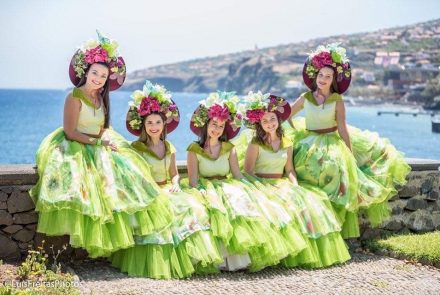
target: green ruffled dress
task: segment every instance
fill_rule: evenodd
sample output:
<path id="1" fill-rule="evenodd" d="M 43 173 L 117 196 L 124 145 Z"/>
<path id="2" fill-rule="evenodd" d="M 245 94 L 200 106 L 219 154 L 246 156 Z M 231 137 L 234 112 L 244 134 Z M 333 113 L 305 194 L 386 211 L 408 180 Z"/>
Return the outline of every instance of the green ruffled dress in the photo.
<path id="1" fill-rule="evenodd" d="M 169 192 L 172 183 L 161 185 L 162 192 L 170 200 L 174 216 L 172 224 L 164 230 L 147 235 L 135 235 L 136 246 L 121 250 L 111 256 L 112 265 L 133 276 L 141 276 L 159 279 L 182 278 L 191 276 L 197 269 L 212 268 L 222 263 L 222 258 L 213 235 L 210 230 L 209 215 L 199 194 L 192 194 L 188 192 Z M 151 166 L 154 179 L 159 183 L 166 182 L 172 156 L 176 150 L 170 142 L 165 141 L 166 149 L 166 155 L 160 159 L 144 142 L 136 141 L 131 144 Z"/>
<path id="2" fill-rule="evenodd" d="M 167 199 L 161 195 L 161 191 L 151 176 L 149 165 L 129 144 L 123 137 L 111 129 L 106 129 L 102 135 L 102 139 L 109 139 L 117 145 L 118 151 L 114 152 L 103 146 L 85 144 L 67 139 L 61 127 L 45 137 L 38 150 L 36 160 L 39 178 L 37 184 L 30 190 L 30 194 L 35 203 L 39 216 L 37 231 L 50 236 L 69 235 L 71 246 L 86 249 L 91 257 L 108 256 L 116 250 L 130 247 L 134 245 L 133 232 L 151 233 L 167 227 L 172 222 L 172 212 Z M 88 132 L 99 131 L 104 122 L 103 108 L 95 109 L 92 103 L 80 89 L 74 88 L 72 96 L 80 101 L 82 105 L 78 120 L 78 128 Z"/>
<path id="3" fill-rule="evenodd" d="M 395 185 L 404 185 L 410 169 L 403 156 L 386 138 L 380 138 L 376 132 L 365 131 L 349 126 L 348 130 L 352 146 L 352 153 L 347 147 L 337 131 L 322 134 L 308 130 L 315 130 L 315 124 L 321 129 L 330 128 L 336 126 L 336 119 L 335 108 L 336 102 L 342 100 L 342 96 L 335 93 L 330 96 L 323 105 L 318 105 L 311 92 L 306 92 L 304 96 L 305 119 L 299 118 L 293 121 L 294 129 L 288 124 L 284 124 L 286 134 L 292 141 L 294 145 L 294 164 L 299 180 L 321 189 L 327 193 L 335 210 L 343 223 L 342 233 L 344 238 L 359 237 L 358 213 L 364 213 L 374 227 L 380 224 L 390 215 L 387 201 L 397 193 Z"/>

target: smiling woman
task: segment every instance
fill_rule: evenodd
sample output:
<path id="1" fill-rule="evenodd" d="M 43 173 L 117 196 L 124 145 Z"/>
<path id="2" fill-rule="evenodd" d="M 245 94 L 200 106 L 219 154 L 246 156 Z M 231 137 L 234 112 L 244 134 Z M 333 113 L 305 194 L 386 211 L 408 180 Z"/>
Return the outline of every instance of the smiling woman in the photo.
<path id="1" fill-rule="evenodd" d="M 151 175 L 149 165 L 134 151 L 123 137 L 109 128 L 110 114 L 109 91 L 118 89 L 125 80 L 125 64 L 122 57 L 118 56 L 117 43 L 98 34 L 98 40 L 92 40 L 85 44 L 74 54 L 69 70 L 70 78 L 75 87 L 67 96 L 64 108 L 64 126 L 49 134 L 42 142 L 37 152 L 37 161 L 39 180 L 30 192 L 39 212 L 38 231 L 47 235 L 69 235 L 71 246 L 85 248 L 91 257 L 107 256 L 119 249 L 134 246 L 133 232 L 145 234 L 161 230 L 170 225 L 172 213 L 167 200 L 160 196 L 161 192 Z"/>

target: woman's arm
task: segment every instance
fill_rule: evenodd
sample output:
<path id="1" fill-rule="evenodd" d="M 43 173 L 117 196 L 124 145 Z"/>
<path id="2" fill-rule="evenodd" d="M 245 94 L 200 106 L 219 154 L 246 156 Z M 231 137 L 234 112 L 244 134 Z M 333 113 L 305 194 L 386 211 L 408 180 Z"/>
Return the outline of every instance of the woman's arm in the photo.
<path id="1" fill-rule="evenodd" d="M 351 152 L 352 148 L 346 123 L 346 117 L 345 106 L 343 101 L 337 101 L 336 104 L 336 117 L 338 129 L 339 134 L 344 141 L 347 146 L 350 150 Z"/>
<path id="2" fill-rule="evenodd" d="M 291 105 L 291 113 L 289 117 L 289 122 L 292 117 L 293 117 L 299 112 L 300 112 L 304 105 L 304 100 L 306 99 L 302 96 L 301 96 L 295 100 Z"/>
<path id="3" fill-rule="evenodd" d="M 250 143 L 248 147 L 246 153 L 245 162 L 244 166 L 246 173 L 250 175 L 255 176 L 254 172 L 255 166 L 256 161 L 258 156 L 258 145 Z"/>
<path id="4" fill-rule="evenodd" d="M 180 186 L 180 176 L 178 172 L 177 166 L 175 153 L 173 153 L 172 152 L 170 161 L 171 161 L 169 170 L 172 186 L 173 187 L 169 190 L 172 192 L 176 192 L 181 191 Z"/>
<path id="5" fill-rule="evenodd" d="M 287 161 L 285 167 L 284 166 L 285 173 L 288 178 L 294 185 L 298 185 L 296 174 L 293 163 L 293 148 L 291 147 L 290 146 L 287 150 Z"/>
<path id="6" fill-rule="evenodd" d="M 189 183 L 191 187 L 197 187 L 198 185 L 198 160 L 196 154 L 193 152 L 188 152 L 187 157 L 187 167 L 188 173 Z"/>
<path id="7" fill-rule="evenodd" d="M 232 174 L 235 179 L 239 179 L 243 178 L 243 176 L 239 168 L 238 160 L 235 148 L 233 148 L 230 153 L 229 160 L 230 167 L 231 171 Z"/>

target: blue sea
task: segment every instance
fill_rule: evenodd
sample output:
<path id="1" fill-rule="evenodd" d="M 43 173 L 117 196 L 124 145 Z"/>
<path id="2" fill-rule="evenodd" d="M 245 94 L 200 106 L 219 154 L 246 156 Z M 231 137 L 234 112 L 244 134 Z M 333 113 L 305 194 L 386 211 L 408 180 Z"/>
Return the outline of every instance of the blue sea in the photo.
<path id="1" fill-rule="evenodd" d="M 0 164 L 27 163 L 35 163 L 35 153 L 43 138 L 63 123 L 63 108 L 64 100 L 68 92 L 67 90 L 16 90 L 0 89 Z M 347 108 L 347 119 L 348 123 L 359 128 L 378 132 L 382 136 L 389 138 L 394 145 L 408 157 L 428 158 L 440 160 L 440 134 L 431 133 L 431 117 L 427 116 L 393 115 L 377 115 L 377 110 L 396 110 L 396 106 L 353 106 Z M 190 142 L 196 140 L 196 136 L 189 130 L 189 120 L 199 101 L 204 98 L 206 94 L 174 93 L 173 98 L 179 107 L 181 115 L 181 122 L 177 130 L 168 137 L 177 148 L 177 159 L 183 161 L 186 157 L 186 148 Z M 137 139 L 125 129 L 125 119 L 131 92 L 117 91 L 111 94 L 111 126 L 130 141 Z"/>

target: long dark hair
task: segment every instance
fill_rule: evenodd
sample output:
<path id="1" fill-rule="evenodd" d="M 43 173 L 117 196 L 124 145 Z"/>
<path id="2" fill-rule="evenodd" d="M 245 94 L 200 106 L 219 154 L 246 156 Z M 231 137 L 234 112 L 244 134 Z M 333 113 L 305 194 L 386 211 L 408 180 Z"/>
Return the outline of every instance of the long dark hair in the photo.
<path id="1" fill-rule="evenodd" d="M 261 125 L 261 121 L 256 124 L 255 123 L 256 128 L 255 137 L 254 137 L 257 142 L 262 145 L 267 145 L 267 140 L 266 142 L 267 134 Z M 280 139 L 281 140 L 284 134 L 284 132 L 281 124 L 282 124 L 281 120 L 276 112 L 275 113 L 279 126 L 277 127 L 276 134 Z"/>
<path id="2" fill-rule="evenodd" d="M 104 128 L 108 128 L 110 124 L 110 109 L 109 88 L 109 79 L 108 77 L 100 93 L 101 96 L 103 100 L 104 108 L 105 119 L 104 122 Z M 77 87 L 83 86 L 86 82 L 87 77 L 86 76 L 88 73 L 90 69 L 91 65 L 88 65 L 87 69 L 86 69 L 85 73 L 76 86 Z M 108 69 L 108 64 L 103 62 L 97 62 L 97 64 L 103 65 L 107 67 Z M 109 69 L 109 73 L 110 75 L 110 71 Z"/>
<path id="3" fill-rule="evenodd" d="M 142 120 L 142 125 L 141 133 L 139 137 L 139 141 L 140 141 L 147 145 L 151 142 L 151 138 L 148 134 L 145 129 L 145 121 L 147 117 L 154 114 L 160 116 L 164 124 L 164 127 L 160 136 L 160 139 L 165 143 L 167 131 L 166 118 L 166 117 L 163 113 L 159 112 L 153 112 L 148 115 L 143 117 Z M 165 152 L 167 152 L 167 148 L 165 144 Z"/>
<path id="4" fill-rule="evenodd" d="M 336 79 L 337 78 L 337 74 L 334 68 L 330 66 L 323 66 L 330 69 L 333 71 L 333 77 L 330 89 L 331 94 L 332 93 L 338 93 L 338 87 Z M 318 73 L 314 79 L 313 80 L 313 89 L 311 90 L 316 91 L 317 89 L 317 82 L 316 82 L 319 71 Z"/>
<path id="5" fill-rule="evenodd" d="M 198 143 L 200 147 L 204 148 L 207 140 L 208 140 L 208 126 L 209 122 L 213 119 L 210 119 L 201 129 L 201 133 L 197 142 Z M 219 139 L 220 142 L 225 142 L 227 141 L 226 132 L 226 128 L 225 128 L 222 134 Z M 226 127 L 226 125 L 224 126 Z"/>

